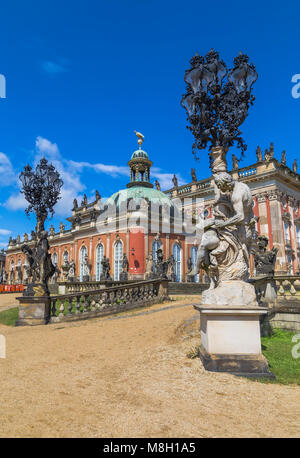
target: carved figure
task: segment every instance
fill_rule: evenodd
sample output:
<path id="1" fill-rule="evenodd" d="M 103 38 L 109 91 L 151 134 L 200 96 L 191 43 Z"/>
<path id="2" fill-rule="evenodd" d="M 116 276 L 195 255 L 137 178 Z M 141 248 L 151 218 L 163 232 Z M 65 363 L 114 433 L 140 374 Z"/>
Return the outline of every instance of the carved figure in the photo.
<path id="1" fill-rule="evenodd" d="M 172 180 L 173 183 L 175 188 L 179 187 L 178 186 L 178 180 L 175 174 L 174 173 Z"/>
<path id="2" fill-rule="evenodd" d="M 101 262 L 102 266 L 102 273 L 100 279 L 103 280 L 111 280 L 110 271 L 110 265 L 109 260 L 108 258 L 104 256 Z"/>
<path id="3" fill-rule="evenodd" d="M 197 181 L 195 169 L 193 168 L 191 168 L 191 171 L 192 181 L 195 182 Z"/>
<path id="4" fill-rule="evenodd" d="M 78 202 L 76 198 L 73 200 L 73 209 L 71 210 L 76 211 L 78 208 Z"/>
<path id="5" fill-rule="evenodd" d="M 257 248 L 254 254 L 254 262 L 256 270 L 256 275 L 274 275 L 275 264 L 278 251 L 278 248 L 273 247 L 271 250 L 267 251 L 267 246 L 269 241 L 266 236 L 258 236 L 257 241 Z"/>
<path id="6" fill-rule="evenodd" d="M 176 282 L 175 265 L 175 259 L 173 255 L 172 255 L 168 258 L 167 263 L 168 264 L 167 271 L 167 277 L 170 281 L 175 282 Z"/>
<path id="7" fill-rule="evenodd" d="M 259 162 L 263 160 L 262 153 L 262 151 L 260 147 L 258 145 L 256 151 L 257 161 Z"/>
<path id="8" fill-rule="evenodd" d="M 123 281 L 127 281 L 128 279 L 129 262 L 126 254 L 123 254 L 122 267 L 122 272 L 120 274 L 120 280 Z"/>
<path id="9" fill-rule="evenodd" d="M 295 173 L 297 173 L 297 160 L 296 158 L 293 162 L 293 166 L 292 166 L 294 174 Z"/>
<path id="10" fill-rule="evenodd" d="M 223 280 L 247 280 L 249 276 L 248 270 L 249 262 L 249 253 L 254 240 L 255 224 L 254 214 L 252 208 L 253 200 L 249 187 L 244 183 L 234 180 L 231 175 L 226 172 L 214 174 L 215 184 L 215 193 L 216 197 L 213 212 L 213 218 L 206 219 L 204 222 L 204 231 L 198 252 L 197 265 L 190 275 L 196 275 L 202 268 L 207 271 L 211 279 L 211 288 L 215 287 Z"/>
<path id="11" fill-rule="evenodd" d="M 232 155 L 232 164 L 233 170 L 238 170 L 239 166 L 238 160 L 236 156 L 233 153 Z"/>

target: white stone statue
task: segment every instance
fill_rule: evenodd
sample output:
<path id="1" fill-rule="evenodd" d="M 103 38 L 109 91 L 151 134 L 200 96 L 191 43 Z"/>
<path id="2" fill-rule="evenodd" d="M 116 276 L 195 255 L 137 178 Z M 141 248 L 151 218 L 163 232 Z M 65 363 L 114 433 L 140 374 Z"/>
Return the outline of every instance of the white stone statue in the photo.
<path id="1" fill-rule="evenodd" d="M 252 208 L 253 204 L 253 200 L 249 187 L 244 183 L 234 180 L 230 174 L 225 171 L 226 164 L 221 165 L 224 157 L 221 153 L 217 161 L 217 172 L 213 174 L 215 185 L 215 199 L 213 211 L 213 217 L 204 221 L 204 231 L 198 252 L 197 265 L 190 275 L 196 275 L 202 269 L 206 270 L 211 280 L 211 284 L 210 289 L 215 288 L 223 281 L 236 280 L 247 281 L 249 277 L 249 257 L 250 249 L 255 237 L 255 220 Z"/>

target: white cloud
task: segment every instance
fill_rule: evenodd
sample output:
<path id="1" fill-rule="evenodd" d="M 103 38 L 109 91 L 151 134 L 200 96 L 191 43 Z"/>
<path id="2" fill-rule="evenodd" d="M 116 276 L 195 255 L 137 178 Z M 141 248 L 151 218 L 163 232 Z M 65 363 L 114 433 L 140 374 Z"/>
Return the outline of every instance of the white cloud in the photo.
<path id="1" fill-rule="evenodd" d="M 6 229 L 0 229 L 0 235 L 7 235 L 11 234 L 11 231 Z"/>
<path id="2" fill-rule="evenodd" d="M 16 179 L 15 173 L 14 172 L 13 167 L 8 157 L 8 156 L 1 152 L 0 153 L 0 174 L 1 178 L 0 182 L 0 186 L 8 186 L 12 184 Z"/>
<path id="3" fill-rule="evenodd" d="M 173 173 L 163 173 L 160 168 L 154 167 L 151 170 L 151 175 L 158 180 L 160 184 L 162 189 L 169 189 L 174 187 L 174 185 L 172 181 L 172 179 L 174 175 Z M 180 174 L 176 174 L 176 176 L 178 180 L 178 184 L 179 186 L 185 183 L 184 179 L 182 178 Z"/>
<path id="4" fill-rule="evenodd" d="M 59 158 L 60 156 L 59 150 L 57 144 L 55 143 L 50 142 L 49 140 L 44 138 L 40 136 L 39 135 L 36 139 L 35 145 L 38 153 L 45 154 L 54 158 Z"/>
<path id="5" fill-rule="evenodd" d="M 26 208 L 28 204 L 25 199 L 24 195 L 19 192 L 20 193 L 15 193 L 10 196 L 4 204 L 4 208 L 5 207 L 10 210 L 22 210 Z"/>
<path id="6" fill-rule="evenodd" d="M 54 208 L 56 215 L 64 218 L 70 215 L 71 210 L 73 206 L 73 200 L 76 198 L 80 204 L 87 186 L 82 181 L 82 174 L 85 169 L 91 169 L 98 173 L 103 173 L 113 177 L 125 176 L 129 176 L 129 168 L 126 166 L 119 166 L 110 164 L 96 163 L 92 163 L 84 161 L 78 162 L 66 159 L 62 156 L 56 143 L 53 143 L 48 139 L 38 136 L 35 143 L 35 153 L 34 164 L 36 165 L 42 157 L 46 157 L 54 166 L 59 172 L 64 183 L 61 192 L 61 196 Z M 16 210 L 24 210 L 28 205 L 22 193 L 13 193 L 7 200 L 4 205 L 7 209 Z M 150 170 L 153 177 L 159 180 L 162 189 L 168 189 L 173 187 L 172 179 L 174 173 L 164 173 L 160 168 L 154 167 Z M 15 177 L 10 160 L 0 152 L 0 172 L 1 170 L 1 157 L 2 161 Z M 179 185 L 185 183 L 179 173 L 177 176 Z"/>
<path id="7" fill-rule="evenodd" d="M 86 186 L 81 181 L 79 171 L 73 166 L 72 161 L 65 160 L 60 152 L 56 143 L 53 143 L 47 139 L 39 136 L 36 140 L 36 155 L 35 162 L 38 162 L 41 157 L 47 157 L 59 172 L 64 183 L 61 192 L 61 197 L 55 207 L 55 213 L 59 216 L 65 217 L 70 214 L 74 198 L 79 199 L 81 193 L 85 190 Z"/>
<path id="8" fill-rule="evenodd" d="M 129 168 L 124 166 L 108 165 L 100 163 L 96 163 L 94 164 L 87 162 L 81 162 L 69 161 L 70 165 L 72 165 L 74 168 L 82 171 L 84 167 L 85 168 L 89 168 L 92 169 L 97 172 L 102 172 L 109 175 L 116 177 L 116 176 L 121 175 L 129 176 Z"/>

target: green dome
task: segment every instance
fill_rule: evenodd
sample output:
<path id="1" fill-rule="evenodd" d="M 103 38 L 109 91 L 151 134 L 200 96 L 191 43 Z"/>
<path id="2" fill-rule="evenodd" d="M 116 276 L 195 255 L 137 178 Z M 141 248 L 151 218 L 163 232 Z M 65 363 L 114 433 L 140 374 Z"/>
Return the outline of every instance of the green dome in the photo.
<path id="1" fill-rule="evenodd" d="M 105 202 L 106 205 L 114 205 L 118 206 L 127 200 L 134 199 L 138 203 L 142 198 L 149 202 L 153 202 L 155 204 L 162 205 L 166 205 L 170 207 L 174 207 L 174 204 L 168 196 L 162 192 L 152 188 L 141 186 L 134 186 L 129 188 L 121 190 L 115 193 L 109 198 Z"/>
<path id="2" fill-rule="evenodd" d="M 140 149 L 138 150 L 137 150 L 132 154 L 131 159 L 140 158 L 144 158 L 149 159 L 148 155 L 144 150 Z"/>

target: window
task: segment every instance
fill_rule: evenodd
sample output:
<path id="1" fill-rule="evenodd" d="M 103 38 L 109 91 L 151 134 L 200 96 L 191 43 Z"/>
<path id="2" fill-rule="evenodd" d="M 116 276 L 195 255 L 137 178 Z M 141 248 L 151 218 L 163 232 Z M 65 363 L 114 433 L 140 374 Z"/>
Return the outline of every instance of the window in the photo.
<path id="1" fill-rule="evenodd" d="M 290 242 L 289 224 L 286 222 L 284 222 L 284 226 L 285 240 L 288 245 Z"/>
<path id="2" fill-rule="evenodd" d="M 195 246 L 194 245 L 191 249 L 191 256 L 193 269 L 195 269 L 197 262 L 197 254 L 198 248 Z M 199 275 L 195 275 L 194 280 L 194 282 L 198 282 L 199 280 Z"/>
<path id="3" fill-rule="evenodd" d="M 84 271 L 84 262 L 85 258 L 87 255 L 87 248 L 84 246 L 82 246 L 80 250 L 80 281 L 83 281 Z"/>
<path id="4" fill-rule="evenodd" d="M 54 266 L 57 266 L 58 258 L 57 259 L 57 254 L 55 251 L 52 256 L 52 264 L 53 262 Z"/>
<path id="5" fill-rule="evenodd" d="M 300 249 L 300 226 L 298 225 L 296 225 L 296 235 L 297 245 Z"/>
<path id="6" fill-rule="evenodd" d="M 157 251 L 161 246 L 161 242 L 156 240 L 152 243 L 152 255 L 153 261 L 157 262 Z"/>
<path id="7" fill-rule="evenodd" d="M 174 270 L 176 278 L 176 282 L 180 282 L 181 280 L 181 249 L 179 244 L 174 244 L 173 247 L 173 256 L 175 260 L 175 268 Z"/>
<path id="8" fill-rule="evenodd" d="M 103 259 L 104 253 L 104 248 L 103 244 L 99 244 L 96 249 L 96 281 L 100 281 L 101 276 L 102 272 L 102 265 L 101 263 Z"/>
<path id="9" fill-rule="evenodd" d="M 64 251 L 63 257 L 63 261 L 65 265 L 69 262 L 69 255 L 68 251 Z"/>
<path id="10" fill-rule="evenodd" d="M 123 247 L 123 245 L 121 241 L 119 240 L 115 243 L 114 248 L 114 280 L 120 280 L 120 274 L 122 270 Z"/>

